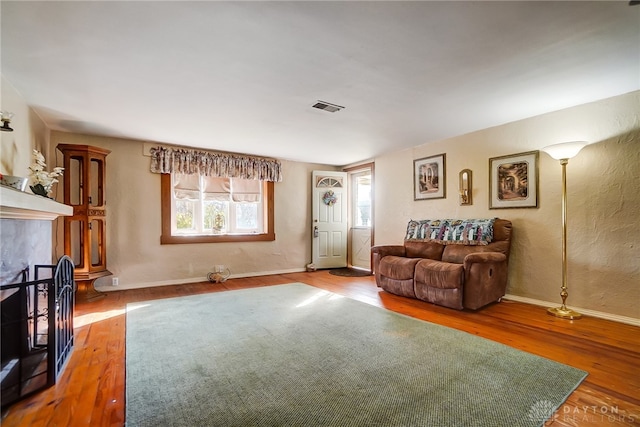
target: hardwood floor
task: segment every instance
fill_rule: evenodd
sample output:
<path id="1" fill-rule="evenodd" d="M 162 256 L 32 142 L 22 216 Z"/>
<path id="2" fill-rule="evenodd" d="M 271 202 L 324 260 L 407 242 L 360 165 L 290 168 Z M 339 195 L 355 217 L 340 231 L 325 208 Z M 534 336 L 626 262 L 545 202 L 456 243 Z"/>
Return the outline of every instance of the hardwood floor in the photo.
<path id="1" fill-rule="evenodd" d="M 516 302 L 506 301 L 489 306 L 477 312 L 453 310 L 389 294 L 376 287 L 373 277 L 350 278 L 330 275 L 326 270 L 310 273 L 296 273 L 229 280 L 222 284 L 200 283 L 112 292 L 102 299 L 77 303 L 75 348 L 57 385 L 13 405 L 2 413 L 2 426 L 123 426 L 125 419 L 125 309 L 127 303 L 146 300 L 296 282 L 301 282 L 371 304 L 425 320 L 461 330 L 588 371 L 589 375 L 546 425 L 563 426 L 640 425 L 640 328 L 610 321 L 588 317 L 575 321 L 567 321 L 548 316 L 544 308 Z"/>

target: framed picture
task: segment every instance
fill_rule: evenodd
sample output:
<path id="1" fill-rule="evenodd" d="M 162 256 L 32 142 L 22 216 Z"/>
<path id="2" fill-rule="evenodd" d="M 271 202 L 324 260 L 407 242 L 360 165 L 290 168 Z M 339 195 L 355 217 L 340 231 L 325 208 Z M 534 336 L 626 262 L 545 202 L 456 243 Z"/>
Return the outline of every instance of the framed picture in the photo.
<path id="1" fill-rule="evenodd" d="M 523 153 L 493 158 L 489 158 L 489 177 L 490 181 L 489 202 L 489 209 L 506 208 L 538 208 L 538 151 Z"/>
<path id="2" fill-rule="evenodd" d="M 414 160 L 414 200 L 422 200 L 444 198 L 446 197 L 446 176 L 445 172 L 446 162 L 446 154 L 441 154 L 430 157 Z"/>

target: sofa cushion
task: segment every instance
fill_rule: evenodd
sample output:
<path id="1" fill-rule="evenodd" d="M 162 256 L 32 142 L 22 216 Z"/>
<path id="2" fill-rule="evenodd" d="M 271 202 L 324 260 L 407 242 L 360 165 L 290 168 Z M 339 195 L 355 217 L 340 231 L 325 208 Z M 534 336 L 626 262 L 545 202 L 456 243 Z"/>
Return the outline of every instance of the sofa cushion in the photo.
<path id="1" fill-rule="evenodd" d="M 500 241 L 511 241 L 512 224 L 510 221 L 497 218 L 494 223 L 494 235 L 493 242 Z"/>
<path id="2" fill-rule="evenodd" d="M 408 240 L 404 243 L 405 248 L 406 256 L 413 258 L 425 258 L 437 260 L 440 260 L 445 247 L 444 245 L 438 242 L 434 241 L 428 241 L 424 242 L 420 241 Z"/>
<path id="3" fill-rule="evenodd" d="M 421 283 L 433 288 L 450 289 L 461 288 L 464 280 L 464 268 L 462 264 L 456 264 L 427 259 L 423 259 L 416 265 L 415 272 L 415 277 L 416 286 L 417 288 Z"/>
<path id="4" fill-rule="evenodd" d="M 379 282 L 379 286 L 386 291 L 393 294 L 412 298 L 416 298 L 413 279 L 401 280 L 389 278 L 381 275 L 376 277 Z"/>
<path id="5" fill-rule="evenodd" d="M 409 258 L 394 256 L 386 256 L 380 261 L 379 272 L 382 276 L 390 277 L 389 278 L 401 280 L 412 279 L 414 275 L 415 266 L 422 258 Z"/>

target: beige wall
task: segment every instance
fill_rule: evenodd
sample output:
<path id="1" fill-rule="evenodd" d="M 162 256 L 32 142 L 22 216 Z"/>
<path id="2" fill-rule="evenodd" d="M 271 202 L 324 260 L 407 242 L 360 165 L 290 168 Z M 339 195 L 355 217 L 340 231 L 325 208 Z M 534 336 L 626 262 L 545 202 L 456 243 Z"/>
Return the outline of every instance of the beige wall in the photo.
<path id="1" fill-rule="evenodd" d="M 407 220 L 442 217 L 503 217 L 513 221 L 515 230 L 508 293 L 538 300 L 558 302 L 561 272 L 560 164 L 544 153 L 540 153 L 540 184 L 539 209 L 488 209 L 488 158 L 535 150 L 553 143 L 579 139 L 592 142 L 568 164 L 569 228 L 569 305 L 622 316 L 640 318 L 637 302 L 640 298 L 640 231 L 638 216 L 640 203 L 640 91 L 629 94 L 520 121 L 441 141 L 437 141 L 376 158 L 376 244 L 401 243 Z M 310 174 L 312 169 L 329 169 L 322 165 L 283 161 L 285 181 L 276 185 L 276 241 L 233 244 L 160 245 L 159 176 L 149 172 L 149 158 L 143 155 L 143 143 L 139 141 L 50 132 L 12 86 L 2 78 L 2 108 L 17 113 L 12 123 L 15 132 L 2 133 L 0 172 L 26 176 L 32 148 L 38 148 L 45 154 L 49 168 L 61 164 L 62 156 L 54 147 L 59 143 L 89 144 L 113 150 L 107 158 L 108 248 L 108 267 L 120 280 L 120 288 L 203 279 L 214 264 L 227 264 L 236 276 L 300 270 L 310 261 Z M 447 199 L 413 202 L 412 160 L 440 153 L 447 153 Z M 463 167 L 473 170 L 474 206 L 460 207 L 457 199 L 458 173 Z M 62 238 L 58 225 L 56 255 L 62 255 Z M 110 280 L 108 276 L 97 283 L 109 288 Z M 56 192 L 59 201 L 62 192 L 59 187 Z"/>
<path id="2" fill-rule="evenodd" d="M 6 110 L 15 113 L 11 125 L 13 132 L 0 132 L 1 143 L 0 150 L 0 173 L 9 175 L 27 177 L 29 172 L 28 168 L 32 162 L 31 149 L 37 149 L 44 154 L 46 159 L 50 159 L 49 152 L 49 131 L 44 123 L 27 104 L 11 83 L 1 76 L 0 106 L 2 111 Z M 50 167 L 56 166 L 52 160 Z"/>
<path id="3" fill-rule="evenodd" d="M 262 242 L 164 245 L 160 244 L 161 225 L 160 204 L 160 175 L 149 172 L 150 158 L 144 155 L 144 142 L 131 140 L 64 133 L 53 131 L 51 137 L 52 148 L 61 143 L 93 145 L 111 150 L 106 160 L 107 170 L 107 267 L 119 280 L 119 288 L 111 288 L 111 277 L 99 278 L 95 285 L 104 290 L 108 290 L 176 283 L 198 280 L 204 280 L 214 265 L 221 264 L 228 266 L 234 276 L 248 276 L 282 272 L 303 271 L 311 259 L 310 222 L 310 200 L 311 170 L 316 169 L 327 169 L 322 165 L 282 161 L 284 181 L 275 185 L 275 224 L 276 240 L 272 242 Z"/>
<path id="4" fill-rule="evenodd" d="M 5 77 L 0 75 L 0 110 L 15 113 L 10 125 L 15 130 L 11 132 L 0 132 L 0 173 L 13 176 L 28 177 L 29 173 L 28 167 L 32 164 L 32 150 L 37 148 L 45 157 L 49 170 L 56 166 L 55 157 L 51 157 L 49 151 L 49 130 L 41 119 L 27 104 L 19 93 Z M 10 270 L 22 262 L 21 268 L 42 264 L 50 264 L 56 261 L 58 257 L 53 249 L 45 246 L 51 246 L 53 231 L 62 220 L 58 219 L 51 221 L 29 221 L 28 225 L 22 220 L 9 220 L 3 219 L 0 228 L 0 239 L 2 243 L 2 270 Z M 26 236 L 30 233 L 37 233 L 41 237 Z M 17 281 L 12 279 L 8 279 L 3 283 L 9 283 Z M 14 248 L 6 244 L 13 241 Z M 32 192 L 27 186 L 26 192 Z M 19 242 L 14 241 L 19 238 Z M 11 254 L 6 253 L 10 250 Z M 31 273 L 33 278 L 33 269 Z"/>
<path id="5" fill-rule="evenodd" d="M 489 158 L 536 150 L 548 145 L 565 141 L 582 140 L 591 142 L 567 165 L 568 210 L 568 270 L 569 294 L 568 305 L 627 317 L 640 318 L 640 220 L 640 92 L 637 92 L 504 125 L 441 141 L 429 143 L 376 158 L 375 218 L 376 244 L 401 243 L 408 219 L 501 217 L 512 220 L 514 227 L 513 251 L 510 260 L 509 294 L 545 301 L 560 302 L 561 270 L 561 167 L 558 161 L 541 151 L 539 166 L 539 209 L 488 209 Z M 447 199 L 413 201 L 412 160 L 446 152 Z M 458 200 L 458 173 L 466 167 L 473 171 L 473 206 L 460 206 Z"/>

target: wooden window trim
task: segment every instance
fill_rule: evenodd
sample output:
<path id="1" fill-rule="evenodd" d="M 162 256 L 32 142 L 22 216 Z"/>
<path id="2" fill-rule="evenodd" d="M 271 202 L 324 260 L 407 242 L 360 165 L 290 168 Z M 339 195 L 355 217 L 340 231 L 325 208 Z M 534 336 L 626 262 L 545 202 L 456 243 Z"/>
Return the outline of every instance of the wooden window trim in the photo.
<path id="1" fill-rule="evenodd" d="M 264 206 L 266 217 L 265 225 L 266 229 L 265 233 L 257 234 L 235 235 L 199 235 L 189 236 L 185 235 L 177 236 L 172 235 L 171 213 L 172 203 L 171 190 L 172 192 L 171 178 L 171 174 L 161 174 L 161 209 L 162 225 L 161 244 L 181 244 L 204 243 L 239 242 L 270 241 L 275 241 L 274 220 L 274 182 L 266 182 L 266 189 Z"/>

